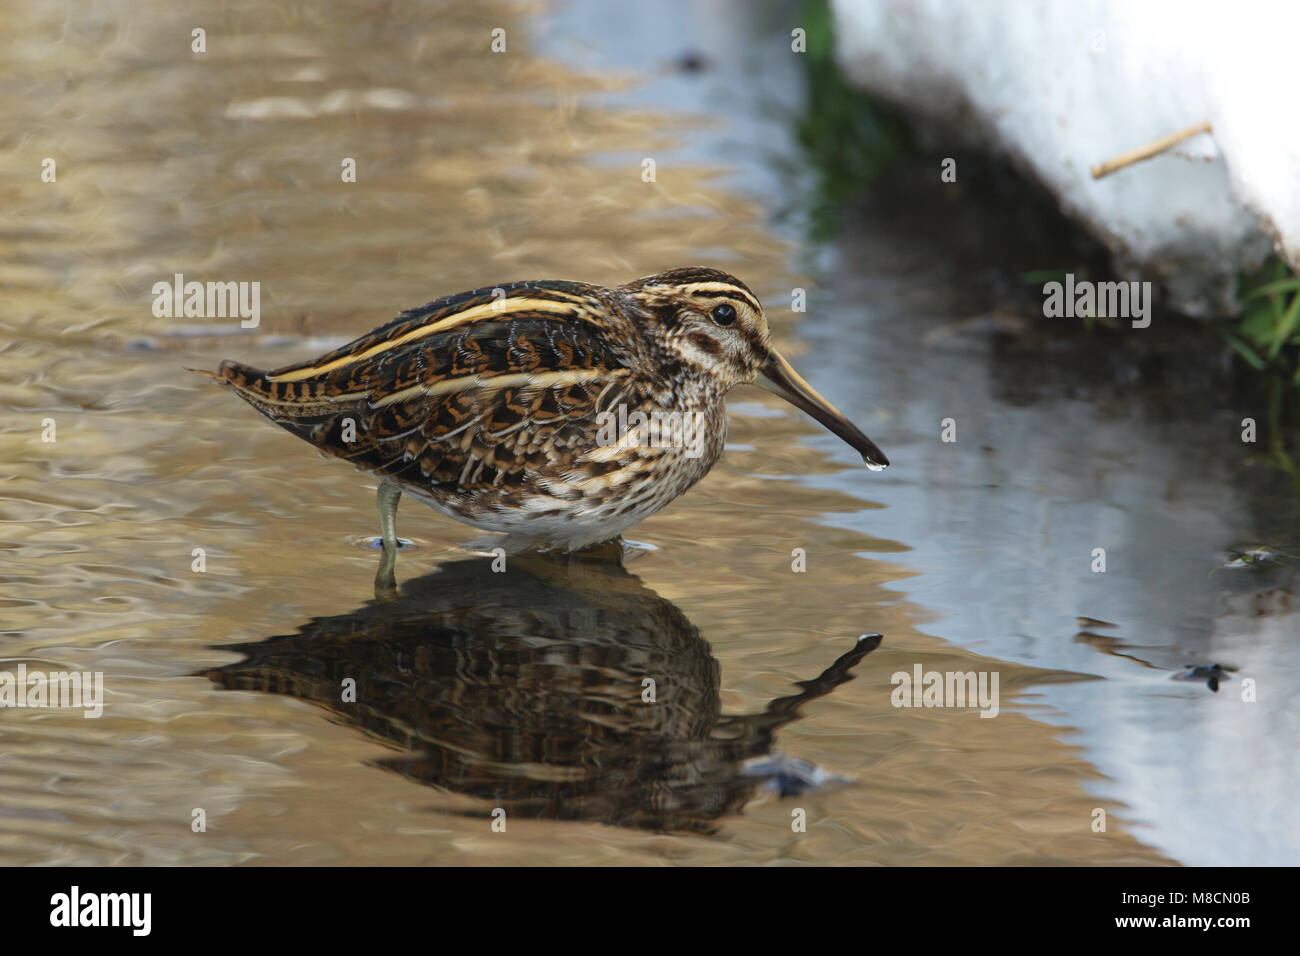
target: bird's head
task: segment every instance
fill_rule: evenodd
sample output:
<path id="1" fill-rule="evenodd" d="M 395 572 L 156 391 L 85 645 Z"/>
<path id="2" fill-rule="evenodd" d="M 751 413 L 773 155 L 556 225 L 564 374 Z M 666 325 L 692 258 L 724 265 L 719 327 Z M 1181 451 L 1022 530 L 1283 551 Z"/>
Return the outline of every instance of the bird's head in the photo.
<path id="1" fill-rule="evenodd" d="M 772 344 L 763 306 L 751 290 L 739 279 L 718 270 L 688 267 L 675 269 L 631 282 L 617 291 L 631 297 L 647 324 L 647 332 L 668 361 L 678 363 L 685 374 L 713 380 L 725 391 L 737 385 L 756 384 L 778 395 L 815 419 L 855 449 L 873 471 L 887 467 L 890 461 L 877 446 L 798 374 Z"/>

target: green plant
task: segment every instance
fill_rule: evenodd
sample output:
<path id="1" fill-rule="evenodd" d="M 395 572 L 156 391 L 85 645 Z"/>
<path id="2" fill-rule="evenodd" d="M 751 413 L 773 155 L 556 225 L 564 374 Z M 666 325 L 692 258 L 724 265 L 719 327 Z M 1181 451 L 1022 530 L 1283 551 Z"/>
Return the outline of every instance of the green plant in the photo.
<path id="1" fill-rule="evenodd" d="M 812 214 L 813 237 L 824 238 L 836 229 L 843 206 L 863 193 L 898 157 L 911 149 L 910 137 L 903 122 L 878 106 L 871 98 L 849 86 L 834 59 L 834 23 L 828 0 L 805 0 L 801 21 L 806 31 L 806 104 L 798 122 L 797 136 L 818 176 L 816 201 Z"/>
<path id="2" fill-rule="evenodd" d="M 1243 277 L 1239 286 L 1239 297 L 1244 305 L 1244 312 L 1234 329 L 1223 331 L 1227 342 L 1257 371 L 1272 368 L 1287 375 L 1293 385 L 1300 387 L 1300 276 L 1293 275 L 1281 260 L 1273 258 L 1261 269 L 1249 277 Z"/>

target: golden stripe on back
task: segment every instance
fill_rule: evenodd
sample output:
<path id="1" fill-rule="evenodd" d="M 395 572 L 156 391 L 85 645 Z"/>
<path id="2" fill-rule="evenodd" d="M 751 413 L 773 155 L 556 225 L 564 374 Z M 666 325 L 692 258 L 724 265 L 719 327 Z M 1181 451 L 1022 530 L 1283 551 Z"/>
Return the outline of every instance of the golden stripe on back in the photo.
<path id="1" fill-rule="evenodd" d="M 628 374 L 626 369 L 609 370 L 594 368 L 585 370 L 546 372 L 509 373 L 489 375 L 475 375 L 416 385 L 390 394 L 369 404 L 376 409 L 399 403 L 418 395 L 433 396 L 452 393 L 472 387 L 484 390 L 502 389 L 518 387 L 543 388 L 581 384 L 588 382 L 620 378 Z"/>
<path id="2" fill-rule="evenodd" d="M 392 339 L 378 343 L 364 350 L 323 363 L 268 376 L 267 381 L 271 383 L 295 382 L 321 375 L 381 355 L 386 352 L 458 326 L 489 319 L 506 320 L 513 314 L 523 312 L 552 314 L 567 319 L 591 320 L 582 307 L 586 303 L 581 298 L 546 289 L 552 295 L 564 295 L 564 300 L 535 298 L 509 298 L 491 301 L 465 308 L 422 325 Z"/>

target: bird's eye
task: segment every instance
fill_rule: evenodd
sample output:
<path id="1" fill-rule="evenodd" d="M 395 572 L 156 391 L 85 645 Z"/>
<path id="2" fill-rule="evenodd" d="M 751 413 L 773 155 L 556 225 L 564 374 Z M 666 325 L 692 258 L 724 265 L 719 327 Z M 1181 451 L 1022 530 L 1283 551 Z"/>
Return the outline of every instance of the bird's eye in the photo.
<path id="1" fill-rule="evenodd" d="M 721 326 L 730 326 L 735 322 L 737 315 L 734 306 L 727 304 L 720 304 L 713 309 L 711 313 L 711 317 L 715 323 Z"/>

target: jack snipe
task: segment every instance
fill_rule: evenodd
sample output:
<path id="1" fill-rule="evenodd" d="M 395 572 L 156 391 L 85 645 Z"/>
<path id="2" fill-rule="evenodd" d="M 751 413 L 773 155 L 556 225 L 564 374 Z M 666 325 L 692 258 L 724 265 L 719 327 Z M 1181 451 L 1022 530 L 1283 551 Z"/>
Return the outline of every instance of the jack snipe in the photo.
<path id="1" fill-rule="evenodd" d="M 228 360 L 209 373 L 274 422 L 328 453 L 380 478 L 378 499 L 385 552 L 396 549 L 395 514 L 403 491 L 476 528 L 507 534 L 499 543 L 507 549 L 578 549 L 609 540 L 666 505 L 703 477 L 722 453 L 726 434 L 724 395 L 735 385 L 759 383 L 803 410 L 851 445 L 874 470 L 889 462 L 871 441 L 805 382 L 772 346 L 762 306 L 746 285 L 724 272 L 682 267 L 611 289 L 568 281 L 520 282 L 437 299 L 321 357 L 267 372 Z"/>

